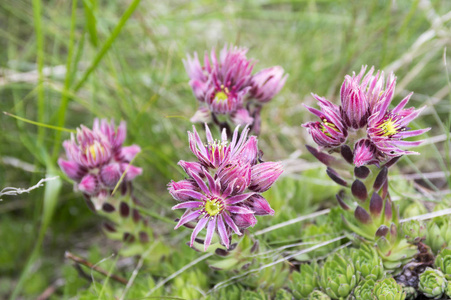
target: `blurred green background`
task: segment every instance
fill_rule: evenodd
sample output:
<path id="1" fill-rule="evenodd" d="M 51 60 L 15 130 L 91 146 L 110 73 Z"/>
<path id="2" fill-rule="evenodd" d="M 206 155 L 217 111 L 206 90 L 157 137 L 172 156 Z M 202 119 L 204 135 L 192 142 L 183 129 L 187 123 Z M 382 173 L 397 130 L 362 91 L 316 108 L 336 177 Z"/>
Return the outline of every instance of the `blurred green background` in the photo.
<path id="1" fill-rule="evenodd" d="M 289 75 L 285 88 L 263 110 L 259 147 L 267 160 L 285 160 L 288 166 L 284 176 L 266 195 L 277 215 L 260 218 L 255 231 L 334 204 L 334 193 L 339 189 L 325 177 L 324 168 L 314 161 L 304 147 L 305 143 L 314 144 L 300 124 L 313 119 L 301 104 L 314 105 L 311 91 L 335 101 L 344 75 L 359 70 L 364 64 L 396 73 L 398 80 L 394 104 L 411 91 L 415 92 L 410 106 L 429 106 L 413 126 L 430 128 L 425 145 L 416 149 L 423 156 L 402 158 L 398 168 L 412 179 L 420 179 L 431 200 L 439 201 L 433 192 L 449 189 L 449 124 L 451 107 L 450 86 L 446 62 L 451 57 L 446 49 L 451 43 L 451 2 L 446 0 L 352 1 L 315 0 L 275 1 L 215 1 L 47 0 L 1 0 L 0 5 L 0 110 L 37 122 L 72 129 L 84 124 L 90 127 L 95 117 L 127 121 L 128 133 L 125 145 L 138 144 L 144 151 L 134 163 L 143 168 L 143 175 L 136 179 L 136 193 L 151 213 L 160 217 L 151 219 L 154 231 L 167 247 L 165 255 L 179 251 L 184 254 L 165 262 L 166 271 L 146 270 L 139 280 L 164 277 L 201 255 L 185 246 L 190 230 L 181 229 L 173 233 L 171 221 L 180 215 L 169 208 L 175 203 L 165 189 L 168 181 L 183 179 L 182 170 L 175 164 L 180 160 L 194 160 L 189 150 L 186 131 L 192 129 L 189 119 L 197 109 L 182 62 L 187 53 L 199 52 L 232 44 L 249 48 L 248 57 L 258 61 L 253 72 L 275 65 L 281 65 Z M 120 244 L 108 241 L 101 230 L 102 219 L 88 210 L 81 195 L 73 192 L 71 184 L 59 171 L 55 160 L 63 153 L 61 143 L 69 137 L 69 133 L 33 125 L 3 114 L 0 118 L 0 187 L 30 187 L 46 176 L 61 175 L 61 181 L 52 181 L 42 188 L 16 196 L 3 196 L 0 205 L 0 299 L 12 295 L 33 299 L 50 287 L 56 287 L 52 297 L 75 297 L 79 291 L 89 288 L 89 283 L 78 275 L 70 262 L 64 259 L 65 250 L 69 250 L 97 262 L 120 250 Z M 205 264 L 201 264 L 180 282 L 175 280 L 169 294 L 195 299 L 201 294 L 186 294 L 179 290 L 192 280 L 201 291 L 209 289 Z M 265 235 L 265 243 L 278 245 L 297 238 L 303 227 L 298 224 Z M 123 258 L 111 258 L 101 266 L 107 270 L 116 263 L 117 272 L 131 273 L 137 261 Z M 411 186 L 419 183 L 410 181 L 399 186 Z"/>

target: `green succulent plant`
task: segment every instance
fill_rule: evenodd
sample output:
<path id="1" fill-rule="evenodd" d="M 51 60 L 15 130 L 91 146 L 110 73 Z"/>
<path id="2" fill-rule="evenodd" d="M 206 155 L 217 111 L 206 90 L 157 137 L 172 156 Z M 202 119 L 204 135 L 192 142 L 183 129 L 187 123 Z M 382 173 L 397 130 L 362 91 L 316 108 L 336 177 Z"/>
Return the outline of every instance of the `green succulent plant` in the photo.
<path id="1" fill-rule="evenodd" d="M 326 294 L 318 290 L 314 290 L 313 292 L 308 295 L 308 300 L 331 300 L 331 298 Z"/>
<path id="2" fill-rule="evenodd" d="M 440 270 L 428 268 L 420 275 L 418 288 L 426 297 L 434 299 L 440 299 L 443 295 L 446 290 L 448 283 L 444 275 Z"/>
<path id="3" fill-rule="evenodd" d="M 224 288 L 217 290 L 214 291 L 205 298 L 204 300 L 241 300 L 242 297 L 241 297 L 244 292 L 243 288 L 239 285 L 231 285 Z"/>
<path id="4" fill-rule="evenodd" d="M 376 243 L 376 249 L 383 262 L 384 268 L 388 270 L 393 270 L 398 269 L 407 262 L 411 261 L 414 256 L 418 253 L 418 247 L 408 242 L 406 238 L 402 236 L 402 231 L 398 229 L 394 222 L 388 227 L 382 225 L 376 233 L 377 238 Z"/>
<path id="5" fill-rule="evenodd" d="M 114 197 L 109 197 L 107 202 L 103 205 L 103 209 L 97 212 L 108 220 L 104 223 L 103 229 L 106 235 L 109 239 L 123 242 L 123 246 L 121 250 L 121 255 L 128 257 L 144 254 L 149 249 L 149 245 L 153 243 L 152 255 L 146 257 L 146 263 L 159 263 L 160 258 L 168 252 L 167 246 L 159 240 L 155 240 L 153 230 L 149 223 L 149 219 L 140 213 L 141 207 L 135 203 L 130 194 L 118 195 Z"/>
<path id="6" fill-rule="evenodd" d="M 451 284 L 449 281 L 446 289 L 445 292 L 445 293 L 447 296 L 447 297 L 451 298 Z"/>
<path id="7" fill-rule="evenodd" d="M 274 300 L 292 300 L 292 294 L 287 291 L 283 289 L 279 289 L 276 293 Z"/>
<path id="8" fill-rule="evenodd" d="M 354 288 L 359 280 L 359 275 L 356 271 L 353 263 L 343 257 L 341 254 L 336 253 L 331 256 L 329 256 L 319 272 L 319 285 L 326 294 L 335 299 L 347 297 Z"/>
<path id="9" fill-rule="evenodd" d="M 413 300 L 417 299 L 418 296 L 418 292 L 416 288 L 411 286 L 403 286 L 403 290 L 406 294 L 406 300 Z"/>
<path id="10" fill-rule="evenodd" d="M 421 221 L 415 220 L 411 220 L 402 224 L 402 230 L 408 242 L 413 244 L 417 244 L 422 241 L 426 239 L 427 230 L 426 229 L 426 225 Z"/>
<path id="11" fill-rule="evenodd" d="M 355 289 L 353 293 L 352 300 L 367 299 L 373 299 L 373 292 L 375 284 L 375 281 L 371 277 L 368 279 L 366 279 L 360 282 Z"/>
<path id="12" fill-rule="evenodd" d="M 346 226 L 368 244 L 372 246 L 376 243 L 376 250 L 381 258 L 385 269 L 390 270 L 396 269 L 411 260 L 418 251 L 416 246 L 407 242 L 406 238 L 402 234 L 400 228 L 398 206 L 393 203 L 388 192 L 388 183 L 387 174 L 388 170 L 385 166 L 378 173 L 374 180 L 369 177 L 362 181 L 357 179 L 352 183 L 351 188 L 352 199 L 348 197 L 343 193 L 336 194 L 336 197 L 341 207 L 344 211 L 344 221 Z M 377 174 L 374 169 L 372 173 Z"/>
<path id="13" fill-rule="evenodd" d="M 328 241 L 338 236 L 338 235 L 335 231 L 334 227 L 328 223 L 323 223 L 325 224 L 319 225 L 311 224 L 304 228 L 301 235 L 302 239 L 309 242 L 314 243 L 320 243 Z M 306 258 L 319 257 L 326 255 L 341 244 L 338 240 L 337 242 L 331 243 L 327 245 L 313 251 L 309 252 Z"/>
<path id="14" fill-rule="evenodd" d="M 255 240 L 246 233 L 238 243 L 231 245 L 230 249 L 226 250 L 222 247 L 218 247 L 214 250 L 216 255 L 207 261 L 210 267 L 216 270 L 223 270 L 222 275 L 228 277 L 247 272 L 249 270 L 256 269 L 273 261 L 269 258 L 255 254 L 265 250 L 263 245 L 259 244 L 258 240 Z M 264 289 L 270 289 L 274 293 L 285 285 L 289 272 L 288 267 L 284 264 L 277 264 L 271 267 L 262 268 L 259 272 L 253 272 L 243 277 L 240 283 L 245 286 L 255 289 L 259 288 Z"/>
<path id="15" fill-rule="evenodd" d="M 392 278 L 385 278 L 387 279 L 380 280 L 375 284 L 373 292 L 374 293 L 373 298 L 373 299 L 378 300 L 404 300 L 406 297 L 406 293 L 404 292 L 402 287 Z"/>
<path id="16" fill-rule="evenodd" d="M 270 300 L 271 298 L 268 294 L 261 290 L 259 291 L 245 291 L 240 295 L 240 299 L 243 300 Z"/>
<path id="17" fill-rule="evenodd" d="M 382 261 L 378 255 L 375 249 L 365 244 L 361 244 L 359 249 L 353 249 L 350 255 L 354 264 L 356 271 L 360 273 L 360 275 L 363 279 L 371 277 L 375 280 L 382 278 L 384 271 Z"/>
<path id="18" fill-rule="evenodd" d="M 305 299 L 314 289 L 318 287 L 317 278 L 318 267 L 316 263 L 310 264 L 302 264 L 300 267 L 300 272 L 293 272 L 291 276 L 291 281 L 289 282 L 289 286 L 292 292 L 293 296 L 297 299 Z"/>
<path id="19" fill-rule="evenodd" d="M 451 242 L 451 221 L 443 217 L 438 217 L 430 221 L 427 225 L 427 238 L 426 236 L 425 244 L 431 247 L 432 251 L 435 253 L 448 246 Z"/>
<path id="20" fill-rule="evenodd" d="M 447 280 L 451 280 L 451 250 L 450 248 L 446 248 L 441 251 L 440 251 L 436 257 L 435 261 L 435 265 L 445 276 Z"/>
<path id="21" fill-rule="evenodd" d="M 415 217 L 420 215 L 425 214 L 428 212 L 425 206 L 420 202 L 415 201 L 407 206 L 402 213 L 402 216 L 405 218 L 410 218 Z"/>

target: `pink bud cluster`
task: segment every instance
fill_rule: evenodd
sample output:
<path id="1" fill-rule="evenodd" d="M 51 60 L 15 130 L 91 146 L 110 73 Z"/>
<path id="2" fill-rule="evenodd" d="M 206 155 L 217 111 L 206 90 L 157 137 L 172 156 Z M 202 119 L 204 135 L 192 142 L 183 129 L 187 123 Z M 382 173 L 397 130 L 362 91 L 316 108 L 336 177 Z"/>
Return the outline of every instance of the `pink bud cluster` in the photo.
<path id="1" fill-rule="evenodd" d="M 396 78 L 392 72 L 384 83 L 384 72 L 378 71 L 374 75 L 374 67 L 365 74 L 367 66 L 363 66 L 359 74 L 346 75 L 340 91 L 341 106 L 337 106 L 324 98 L 312 93 L 313 97 L 318 101 L 320 110 L 306 106 L 310 112 L 320 118 L 320 121 L 310 122 L 303 124 L 311 135 L 313 139 L 322 149 L 337 150 L 346 146 L 353 148 L 352 158 L 353 164 L 358 167 L 371 164 L 377 165 L 399 156 L 418 153 L 401 149 L 401 147 L 418 146 L 423 141 L 404 141 L 405 138 L 416 136 L 426 132 L 431 128 L 415 130 L 410 130 L 408 124 L 418 116 L 424 107 L 417 110 L 413 108 L 404 109 L 412 94 L 407 95 L 394 109 L 388 109 L 393 99 L 396 82 Z"/>
<path id="2" fill-rule="evenodd" d="M 94 202 L 94 205 L 97 210 L 102 207 L 103 201 L 118 183 L 122 175 L 125 173 L 124 182 L 129 182 L 142 173 L 141 169 L 130 164 L 131 161 L 141 150 L 139 146 L 135 145 L 124 147 L 122 145 L 126 137 L 126 124 L 123 120 L 116 130 L 114 121 L 109 122 L 105 119 L 99 120 L 95 118 L 92 130 L 82 125 L 77 130 L 76 135 L 72 134 L 71 139 L 63 142 L 63 146 L 66 152 L 67 160 L 59 158 L 58 163 L 64 173 L 71 179 L 75 181 L 75 188 L 83 193 Z"/>
<path id="3" fill-rule="evenodd" d="M 207 51 L 204 56 L 204 65 L 202 66 L 196 52 L 193 57 L 189 56 L 184 61 L 185 68 L 190 78 L 190 85 L 200 104 L 199 109 L 192 118 L 191 122 L 212 122 L 217 115 L 228 115 L 234 125 L 249 125 L 257 135 L 260 130 L 260 116 L 261 106 L 270 101 L 283 87 L 287 78 L 282 67 L 276 66 L 264 69 L 252 75 L 254 63 L 246 58 L 247 48 L 242 48 L 224 46 L 218 58 L 213 48 L 209 57 Z"/>
<path id="4" fill-rule="evenodd" d="M 193 126 L 193 132 L 189 132 L 189 143 L 191 150 L 198 160 L 194 162 L 179 161 L 179 164 L 187 174 L 188 178 L 177 182 L 171 181 L 168 185 L 169 192 L 179 203 L 172 209 L 187 209 L 174 229 L 183 225 L 194 228 L 189 245 L 193 246 L 195 240 L 200 231 L 206 227 L 206 236 L 204 242 L 205 251 L 211 243 L 215 232 L 219 235 L 220 241 L 225 247 L 229 248 L 232 233 L 241 235 L 243 229 L 256 225 L 256 215 L 272 215 L 274 212 L 265 198 L 260 194 L 268 190 L 283 172 L 281 162 L 261 162 L 261 155 L 257 146 L 257 138 L 253 136 L 248 137 L 249 128 L 245 128 L 240 135 L 238 126 L 235 130 L 231 141 L 229 142 L 225 129 L 222 133 L 221 139 L 217 140 L 213 138 L 208 125 L 205 124 L 207 141 L 205 145 Z"/>

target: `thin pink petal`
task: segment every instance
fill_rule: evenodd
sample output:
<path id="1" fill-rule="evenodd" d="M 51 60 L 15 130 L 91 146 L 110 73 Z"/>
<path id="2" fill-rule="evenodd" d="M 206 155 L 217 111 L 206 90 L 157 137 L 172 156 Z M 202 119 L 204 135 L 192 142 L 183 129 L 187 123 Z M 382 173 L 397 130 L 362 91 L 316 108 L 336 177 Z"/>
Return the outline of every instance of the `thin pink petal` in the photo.
<path id="1" fill-rule="evenodd" d="M 208 221 L 208 218 L 201 218 L 196 226 L 193 231 L 191 237 L 190 246 L 192 247 L 194 243 L 195 239 L 201 230 L 204 228 Z"/>

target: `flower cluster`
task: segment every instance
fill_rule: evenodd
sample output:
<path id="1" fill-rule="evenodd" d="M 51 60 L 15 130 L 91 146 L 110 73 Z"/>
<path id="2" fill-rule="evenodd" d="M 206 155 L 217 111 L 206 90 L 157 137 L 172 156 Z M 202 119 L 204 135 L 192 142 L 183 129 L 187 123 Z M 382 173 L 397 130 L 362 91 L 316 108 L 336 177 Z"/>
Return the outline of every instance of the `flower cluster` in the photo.
<path id="1" fill-rule="evenodd" d="M 206 226 L 206 237 L 204 243 L 205 251 L 211 243 L 214 233 L 218 233 L 222 244 L 229 249 L 232 232 L 241 235 L 242 229 L 255 225 L 257 221 L 254 215 L 266 215 L 275 213 L 261 193 L 268 190 L 271 186 L 283 172 L 281 162 L 261 162 L 260 154 L 257 147 L 257 140 L 255 136 L 248 137 L 249 128 L 245 128 L 240 135 L 238 126 L 235 130 L 230 144 L 224 129 L 220 140 L 215 140 L 210 131 L 209 127 L 205 124 L 207 144 L 203 143 L 195 128 L 189 134 L 189 142 L 191 150 L 197 158 L 198 162 L 190 162 L 180 161 L 179 164 L 190 178 L 176 182 L 172 181 L 168 184 L 169 193 L 180 203 L 174 206 L 173 209 L 186 209 L 175 228 L 178 228 L 183 225 L 190 227 L 189 222 L 195 222 L 190 244 L 192 247 L 199 232 Z"/>
<path id="2" fill-rule="evenodd" d="M 416 110 L 412 108 L 404 109 L 412 94 L 407 95 L 394 109 L 388 109 L 393 99 L 396 82 L 396 78 L 392 72 L 384 83 L 384 73 L 379 71 L 375 75 L 373 67 L 365 74 L 367 66 L 363 66 L 359 74 L 347 75 L 342 85 L 340 95 L 341 105 L 337 106 L 324 98 L 312 93 L 312 96 L 317 100 L 320 110 L 306 106 L 310 112 L 319 117 L 321 121 L 311 122 L 302 125 L 307 128 L 313 139 L 321 148 L 335 150 L 345 145 L 353 148 L 352 163 L 358 167 L 373 164 L 378 165 L 398 156 L 418 153 L 401 149 L 401 147 L 408 147 L 420 145 L 421 141 L 407 141 L 403 139 L 423 134 L 430 129 L 409 130 L 408 124 L 417 117 L 424 108 Z"/>
<path id="3" fill-rule="evenodd" d="M 139 146 L 135 145 L 124 147 L 122 145 L 126 137 L 126 124 L 123 120 L 116 130 L 114 121 L 109 122 L 105 119 L 99 120 L 95 118 L 92 130 L 82 125 L 77 130 L 76 135 L 72 134 L 71 139 L 63 142 L 63 146 L 66 152 L 67 160 L 60 158 L 58 163 L 64 173 L 71 179 L 75 181 L 75 188 L 85 194 L 93 203 L 96 210 L 100 210 L 110 191 L 114 189 L 125 172 L 124 181 L 129 182 L 142 173 L 141 169 L 130 164 L 131 161 L 141 150 Z"/>
<path id="4" fill-rule="evenodd" d="M 184 61 L 185 68 L 190 78 L 190 85 L 196 98 L 200 103 L 199 109 L 192 118 L 191 122 L 218 122 L 217 115 L 228 115 L 235 125 L 249 125 L 257 135 L 260 129 L 260 113 L 262 105 L 270 101 L 283 87 L 287 78 L 282 67 L 276 66 L 262 70 L 252 76 L 254 63 L 246 58 L 247 48 L 241 48 L 224 46 L 219 55 L 219 60 L 213 48 L 209 57 L 206 51 L 204 58 L 204 65 L 202 66 L 196 52 L 193 57 L 189 56 Z"/>

